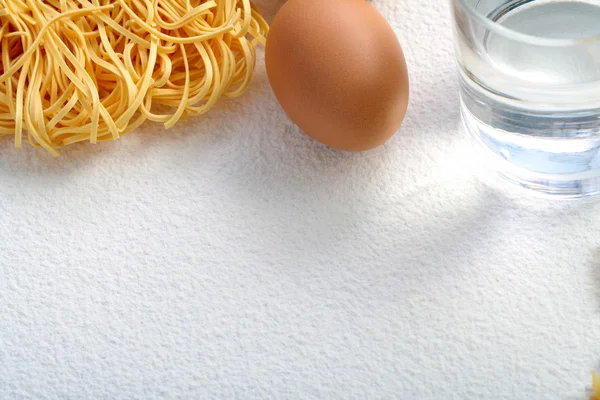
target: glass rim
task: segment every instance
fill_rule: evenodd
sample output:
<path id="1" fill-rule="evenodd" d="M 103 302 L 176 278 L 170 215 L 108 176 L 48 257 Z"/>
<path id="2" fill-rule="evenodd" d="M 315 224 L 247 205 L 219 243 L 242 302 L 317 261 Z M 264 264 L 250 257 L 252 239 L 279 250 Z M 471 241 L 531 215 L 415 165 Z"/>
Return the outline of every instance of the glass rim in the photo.
<path id="1" fill-rule="evenodd" d="M 488 18 L 483 14 L 475 9 L 467 0 L 457 0 L 463 8 L 467 12 L 480 23 L 489 30 L 501 35 L 519 42 L 541 46 L 554 47 L 564 47 L 586 45 L 600 43 L 600 36 L 592 36 L 588 38 L 578 39 L 559 39 L 532 35 L 516 31 Z"/>

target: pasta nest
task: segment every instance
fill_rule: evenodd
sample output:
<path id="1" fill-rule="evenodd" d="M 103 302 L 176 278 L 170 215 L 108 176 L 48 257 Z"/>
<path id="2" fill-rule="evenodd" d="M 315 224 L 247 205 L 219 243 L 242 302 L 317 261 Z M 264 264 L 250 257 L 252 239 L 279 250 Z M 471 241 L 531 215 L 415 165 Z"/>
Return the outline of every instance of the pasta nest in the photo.
<path id="1" fill-rule="evenodd" d="M 163 123 L 169 129 L 179 120 L 205 113 L 223 96 L 238 97 L 248 88 L 256 61 L 256 44 L 264 44 L 269 27 L 255 5 L 248 0 L 0 0 L 0 135 L 13 135 L 16 147 L 21 147 L 25 134 L 31 146 L 42 147 L 56 156 L 59 148 L 82 141 L 96 142 L 115 139 L 134 130 L 147 120 Z"/>

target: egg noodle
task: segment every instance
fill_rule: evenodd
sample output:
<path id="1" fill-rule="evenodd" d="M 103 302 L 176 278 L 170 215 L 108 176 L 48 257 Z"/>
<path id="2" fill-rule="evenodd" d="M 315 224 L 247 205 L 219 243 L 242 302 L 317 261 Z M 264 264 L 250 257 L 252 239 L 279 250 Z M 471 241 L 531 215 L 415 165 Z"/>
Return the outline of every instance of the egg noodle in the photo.
<path id="1" fill-rule="evenodd" d="M 40 146 L 56 156 L 59 148 L 78 142 L 112 140 L 130 132 L 147 120 L 162 122 L 168 129 L 181 119 L 202 114 L 209 110 L 221 96 L 237 97 L 249 86 L 256 60 L 255 45 L 265 42 L 268 25 L 250 0 L 0 0 L 0 135 L 14 135 L 15 147 L 21 147 L 25 134 L 30 145 Z"/>
<path id="2" fill-rule="evenodd" d="M 593 392 L 592 397 L 591 395 L 590 400 L 600 400 L 600 377 L 594 372 L 592 373 L 593 377 L 593 384 L 592 388 Z"/>

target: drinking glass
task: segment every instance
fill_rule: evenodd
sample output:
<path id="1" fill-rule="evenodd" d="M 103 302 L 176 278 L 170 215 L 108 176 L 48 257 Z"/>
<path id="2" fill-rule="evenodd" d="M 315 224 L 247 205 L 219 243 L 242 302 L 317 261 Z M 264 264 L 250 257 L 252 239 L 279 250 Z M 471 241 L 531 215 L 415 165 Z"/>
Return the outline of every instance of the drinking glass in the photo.
<path id="1" fill-rule="evenodd" d="M 456 51 L 461 81 L 461 113 L 465 128 L 487 152 L 486 159 L 490 160 L 502 176 L 522 186 L 546 193 L 569 196 L 586 196 L 600 193 L 600 0 L 451 0 L 454 18 Z"/>

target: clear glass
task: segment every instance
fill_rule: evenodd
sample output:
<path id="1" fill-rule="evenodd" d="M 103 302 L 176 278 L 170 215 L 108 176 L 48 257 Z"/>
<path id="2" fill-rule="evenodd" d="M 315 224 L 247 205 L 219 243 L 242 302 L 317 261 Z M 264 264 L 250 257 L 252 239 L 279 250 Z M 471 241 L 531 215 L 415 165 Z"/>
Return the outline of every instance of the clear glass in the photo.
<path id="1" fill-rule="evenodd" d="M 461 111 L 465 127 L 483 147 L 501 175 L 518 184 L 545 193 L 569 196 L 586 196 L 600 193 L 600 0 L 452 0 L 455 21 L 456 52 L 459 66 L 461 83 Z"/>

